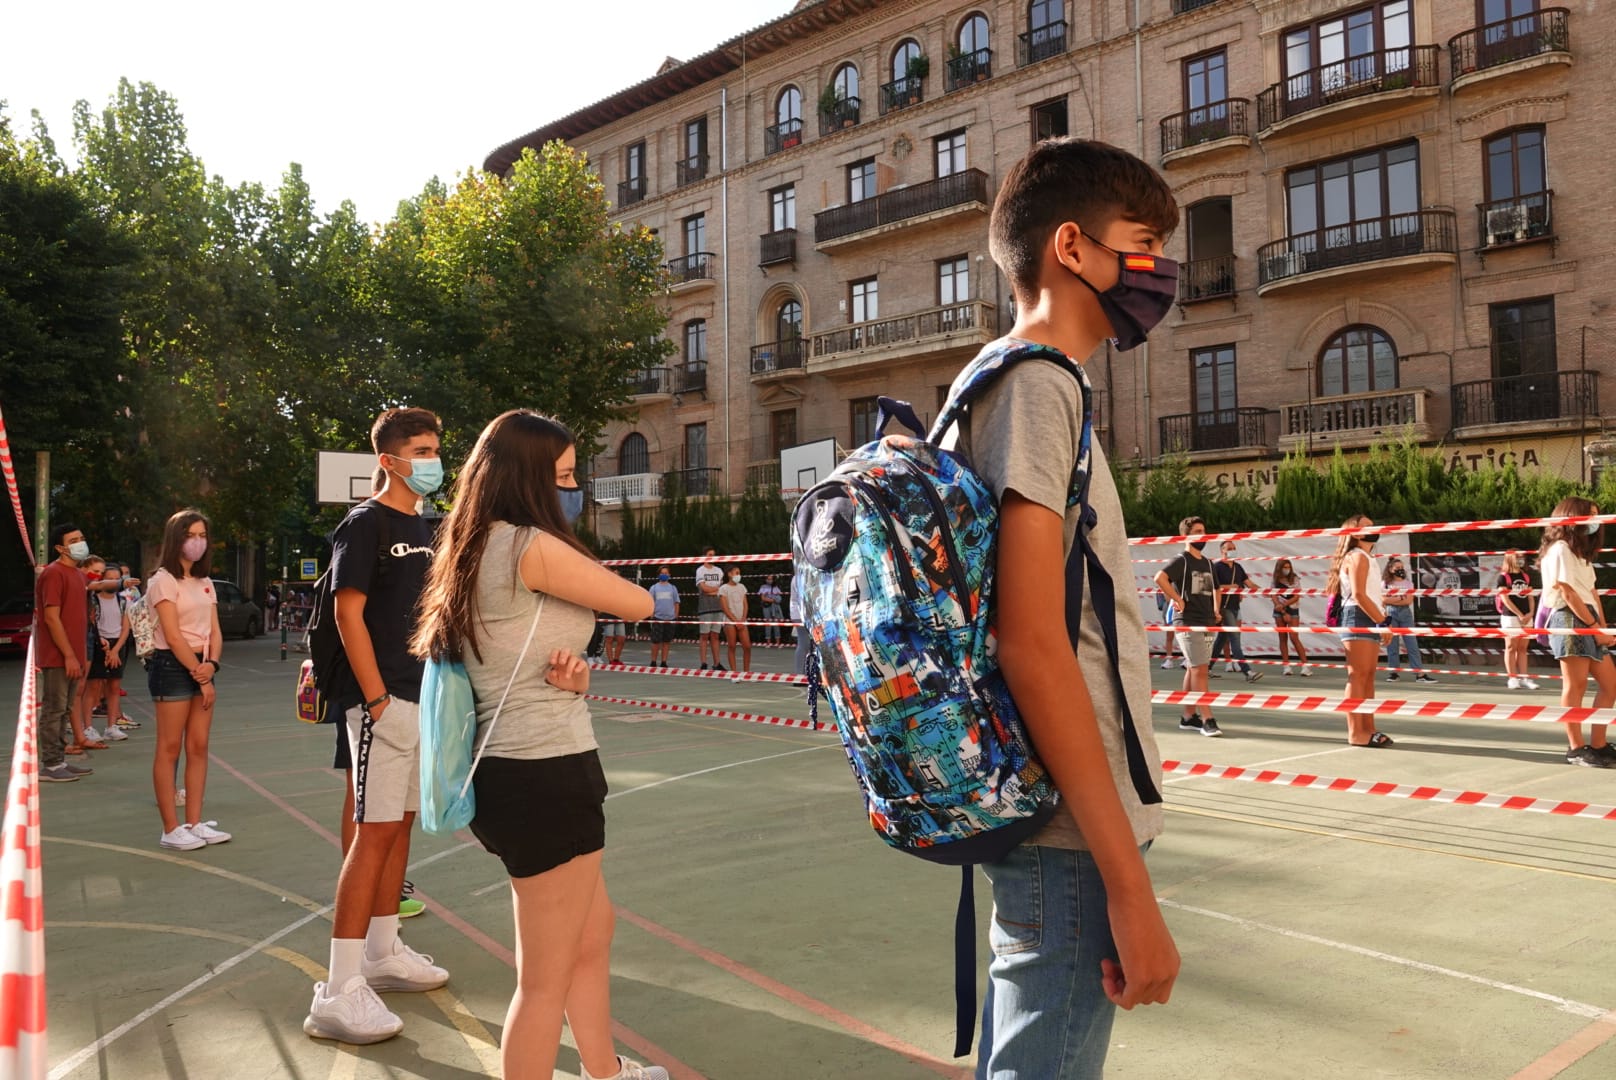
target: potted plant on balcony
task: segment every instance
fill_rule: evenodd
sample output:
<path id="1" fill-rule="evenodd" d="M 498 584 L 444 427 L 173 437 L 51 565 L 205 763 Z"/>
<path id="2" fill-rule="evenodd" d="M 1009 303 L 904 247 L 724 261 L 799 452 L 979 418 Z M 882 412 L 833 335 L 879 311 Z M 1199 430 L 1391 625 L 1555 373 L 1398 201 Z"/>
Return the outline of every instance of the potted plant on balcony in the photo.
<path id="1" fill-rule="evenodd" d="M 843 107 L 846 101 L 845 93 L 833 83 L 825 85 L 819 97 L 819 109 L 826 128 L 836 126 L 839 116 L 843 127 L 852 127 L 851 118 L 844 114 Z"/>
<path id="2" fill-rule="evenodd" d="M 909 58 L 906 68 L 908 103 L 912 105 L 919 102 L 925 78 L 929 75 L 930 67 L 929 57 L 922 53 Z"/>

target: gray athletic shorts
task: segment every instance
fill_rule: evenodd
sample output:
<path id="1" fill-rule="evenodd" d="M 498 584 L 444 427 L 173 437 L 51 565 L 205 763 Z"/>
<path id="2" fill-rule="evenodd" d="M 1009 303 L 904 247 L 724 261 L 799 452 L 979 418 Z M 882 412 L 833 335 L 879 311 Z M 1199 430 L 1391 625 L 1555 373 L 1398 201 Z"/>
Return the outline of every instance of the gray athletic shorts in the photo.
<path id="1" fill-rule="evenodd" d="M 1212 645 L 1214 635 L 1209 633 L 1177 631 L 1176 638 L 1180 650 L 1191 668 L 1210 664 Z"/>
<path id="2" fill-rule="evenodd" d="M 419 810 L 419 707 L 417 703 L 395 698 L 383 709 L 380 721 L 373 721 L 361 706 L 346 710 L 345 721 L 353 765 L 351 773 L 354 790 L 356 822 L 391 822 L 403 820 L 405 813 Z"/>

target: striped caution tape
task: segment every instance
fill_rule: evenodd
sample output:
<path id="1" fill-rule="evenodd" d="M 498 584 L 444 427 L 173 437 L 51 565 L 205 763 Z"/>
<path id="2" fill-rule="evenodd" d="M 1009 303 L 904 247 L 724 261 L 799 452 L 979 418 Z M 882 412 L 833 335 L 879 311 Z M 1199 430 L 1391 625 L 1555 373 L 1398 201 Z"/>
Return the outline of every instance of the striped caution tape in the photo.
<path id="1" fill-rule="evenodd" d="M 1529 677 L 1533 679 L 1559 680 L 1563 675 L 1540 672 L 1527 676 L 1511 676 L 1508 672 L 1465 669 L 1445 669 L 1433 667 L 1414 668 L 1401 666 L 1393 667 L 1381 664 L 1376 667 L 1377 672 L 1413 676 L 1422 674 L 1452 676 L 1464 676 L 1501 679 Z M 1349 664 L 1311 659 L 1304 662 L 1246 657 L 1242 662 L 1254 666 L 1303 668 L 1327 670 L 1348 670 Z M 1154 649 L 1150 655 L 1155 660 L 1166 659 L 1166 654 Z M 1280 672 L 1281 677 L 1289 676 L 1292 672 Z M 1498 653 L 1485 654 L 1496 658 Z M 1214 672 L 1210 677 L 1222 677 Z M 1223 674 L 1230 674 L 1225 667 Z"/>
<path id="2" fill-rule="evenodd" d="M 1528 529 L 1593 524 L 1602 525 L 1616 523 L 1616 515 L 1568 515 L 1556 516 L 1396 524 L 1378 524 L 1350 527 L 1333 527 L 1275 530 L 1256 530 L 1188 535 L 1182 534 L 1130 538 L 1128 544 L 1138 546 L 1181 544 L 1191 541 L 1213 543 L 1231 540 L 1282 540 L 1328 538 L 1347 536 L 1375 536 L 1443 532 L 1463 532 Z"/>
<path id="3" fill-rule="evenodd" d="M 1180 691 L 1156 691 L 1150 696 L 1153 704 L 1279 711 L 1373 714 L 1384 717 L 1474 720 L 1499 720 L 1537 722 L 1611 724 L 1616 723 L 1616 708 L 1567 707 L 1556 705 L 1469 703 L 1396 699 L 1362 699 L 1306 695 Z"/>
<path id="4" fill-rule="evenodd" d="M 1530 635 L 1610 635 L 1616 632 L 1605 626 L 1564 628 L 1508 629 L 1489 626 L 1466 626 L 1426 625 L 1411 627 L 1391 627 L 1381 626 L 1356 628 L 1302 625 L 1282 628 L 1285 633 L 1390 635 L 1424 637 L 1469 638 L 1517 638 Z M 1273 624 L 1255 625 L 1180 626 L 1148 623 L 1142 628 L 1148 632 L 1197 633 L 1218 634 L 1231 632 L 1246 633 L 1275 633 L 1277 628 Z"/>
<path id="5" fill-rule="evenodd" d="M 34 643 L 30 640 L 0 842 L 0 988 L 0 1077 L 45 1077 L 47 1068 L 42 862 L 39 809 L 37 735 L 38 721 Z"/>
<path id="6" fill-rule="evenodd" d="M 1270 784 L 1308 790 L 1324 790 L 1463 805 L 1472 805 L 1569 817 L 1616 820 L 1616 807 L 1581 802 L 1521 796 L 1496 795 L 1475 791 L 1289 773 L 1257 768 L 1171 761 L 1163 761 L 1163 773 Z"/>
<path id="7" fill-rule="evenodd" d="M 738 682 L 752 682 L 777 683 L 806 686 L 809 682 L 804 675 L 754 672 L 740 672 L 678 668 L 665 668 L 643 665 L 592 663 L 590 667 L 600 671 L 661 676 L 673 676 L 715 679 Z"/>
<path id="8" fill-rule="evenodd" d="M 0 473 L 3 477 L 14 513 L 23 547 L 31 564 L 35 561 L 26 521 L 20 497 L 20 492 L 11 453 L 3 415 L 0 413 Z"/>
<path id="9" fill-rule="evenodd" d="M 735 720 L 768 725 L 805 729 L 813 731 L 834 732 L 836 728 L 835 724 L 790 718 L 774 717 L 723 710 L 685 706 L 601 695 L 586 694 L 587 700 L 681 714 Z"/>

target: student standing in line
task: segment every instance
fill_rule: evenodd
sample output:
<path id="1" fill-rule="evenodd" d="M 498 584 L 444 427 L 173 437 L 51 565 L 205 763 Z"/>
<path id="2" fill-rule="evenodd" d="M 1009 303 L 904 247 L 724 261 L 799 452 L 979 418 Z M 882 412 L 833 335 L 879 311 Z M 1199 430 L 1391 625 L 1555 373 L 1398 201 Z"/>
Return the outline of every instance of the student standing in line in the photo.
<path id="1" fill-rule="evenodd" d="M 580 1054 L 583 1080 L 667 1080 L 667 1071 L 623 1059 L 615 1053 L 610 1008 L 610 948 L 615 919 L 602 874 L 607 786 L 586 701 L 591 669 L 579 660 L 598 611 L 637 621 L 654 613 L 649 593 L 599 564 L 576 537 L 571 524 L 582 510 L 573 437 L 561 424 L 528 410 L 511 410 L 483 430 L 457 482 L 443 543 L 425 593 L 414 648 L 418 656 L 455 657 L 466 665 L 477 703 L 478 744 L 485 753 L 473 776 L 477 810 L 470 829 L 487 850 L 501 859 L 510 877 L 515 921 L 517 982 L 502 1032 L 501 1056 L 505 1080 L 550 1080 L 565 1018 Z"/>
<path id="2" fill-rule="evenodd" d="M 90 670 L 83 698 L 86 724 L 93 724 L 94 709 L 104 703 L 106 718 L 100 738 L 108 742 L 124 741 L 128 738 L 119 721 L 123 720 L 120 696 L 123 666 L 128 653 L 130 629 L 122 591 L 91 592 Z M 119 584 L 122 576 L 118 568 L 102 565 L 100 572 L 101 581 Z M 86 732 L 87 737 L 98 738 L 91 727 Z"/>
<path id="3" fill-rule="evenodd" d="M 749 627 L 746 621 L 748 617 L 747 604 L 748 591 L 742 582 L 742 573 L 740 567 L 731 567 L 728 583 L 719 588 L 720 603 L 725 617 L 724 637 L 727 644 L 730 670 L 750 672 L 751 645 Z M 736 649 L 737 637 L 742 645 L 742 667 L 736 668 Z"/>
<path id="4" fill-rule="evenodd" d="M 1169 598 L 1175 611 L 1174 628 L 1216 626 L 1222 625 L 1219 591 L 1213 563 L 1204 554 L 1205 541 L 1191 539 L 1185 543 L 1185 551 L 1155 575 L 1156 586 Z M 1199 630 L 1177 629 L 1175 635 L 1184 659 L 1183 691 L 1204 693 L 1208 691 L 1208 669 L 1211 663 L 1213 634 Z M 1196 731 L 1205 736 L 1218 737 L 1223 733 L 1208 707 L 1186 705 L 1179 725 L 1182 730 Z M 1207 531 L 1200 517 L 1190 517 L 1180 521 L 1180 535 L 1199 536 Z"/>
<path id="5" fill-rule="evenodd" d="M 1282 664 L 1281 675 L 1292 675 L 1289 659 L 1289 649 L 1294 646 L 1297 657 L 1297 675 L 1310 678 L 1311 673 L 1301 635 L 1294 629 L 1300 626 L 1298 580 L 1290 559 L 1280 559 L 1276 564 L 1272 581 L 1272 588 L 1288 590 L 1273 597 L 1274 622 L 1276 627 Z"/>
<path id="6" fill-rule="evenodd" d="M 1225 540 L 1220 546 L 1221 559 L 1213 565 L 1219 590 L 1220 626 L 1237 628 L 1240 624 L 1241 597 L 1238 592 L 1249 587 L 1250 581 L 1246 571 L 1235 559 L 1237 549 L 1234 540 Z M 1225 629 L 1215 639 L 1213 649 L 1213 662 L 1221 654 L 1226 656 L 1225 672 L 1239 670 L 1248 682 L 1256 682 L 1262 678 L 1262 674 L 1254 670 L 1244 655 L 1242 635 L 1238 629 Z"/>
<path id="7" fill-rule="evenodd" d="M 1375 677 L 1380 645 L 1389 643 L 1392 634 L 1383 631 L 1387 621 L 1380 574 L 1375 569 L 1372 551 L 1379 534 L 1360 533 L 1340 536 L 1332 565 L 1331 580 L 1327 587 L 1330 595 L 1339 595 L 1342 604 L 1340 629 L 1348 670 L 1347 697 L 1367 700 L 1375 697 Z M 1391 738 L 1376 729 L 1376 718 L 1374 713 L 1350 713 L 1348 717 L 1348 741 L 1350 745 L 1374 748 L 1388 748 L 1395 744 Z M 1351 516 L 1342 523 L 1342 528 L 1365 528 L 1373 525 L 1368 515 Z"/>
<path id="8" fill-rule="evenodd" d="M 671 567 L 664 566 L 659 568 L 657 582 L 652 585 L 649 592 L 654 604 L 650 625 L 651 645 L 651 665 L 667 669 L 681 597 L 678 589 L 671 581 Z"/>
<path id="9" fill-rule="evenodd" d="M 767 645 L 778 645 L 783 641 L 782 627 L 777 624 L 783 621 L 782 598 L 782 591 L 776 583 L 775 574 L 766 574 L 758 592 L 763 620 L 770 624 L 765 627 L 764 636 Z"/>
<path id="10" fill-rule="evenodd" d="M 695 578 L 698 600 L 698 639 L 701 671 L 709 669 L 708 658 L 710 652 L 712 669 L 726 670 L 720 662 L 719 645 L 725 622 L 719 591 L 724 581 L 724 573 L 714 562 L 716 549 L 709 546 L 703 549 L 704 562 L 697 567 Z"/>
<path id="11" fill-rule="evenodd" d="M 80 564 L 91 552 L 78 526 L 64 523 L 52 528 L 48 547 L 55 557 L 35 577 L 34 659 L 38 676 L 40 781 L 45 782 L 72 782 L 94 772 L 92 768 L 67 763 L 73 704 L 87 672 L 88 610 Z"/>
<path id="12" fill-rule="evenodd" d="M 1500 620 L 1500 626 L 1505 632 L 1504 659 L 1509 689 L 1539 690 L 1539 684 L 1529 677 L 1528 649 L 1529 645 L 1528 631 L 1531 627 L 1534 591 L 1520 551 L 1512 550 L 1505 553 L 1497 585 L 1495 604 Z"/>
<path id="13" fill-rule="evenodd" d="M 1590 560 L 1604 546 L 1602 525 L 1550 526 L 1544 530 L 1539 561 L 1544 601 L 1550 609 L 1548 628 L 1589 630 L 1608 627 L 1602 605 L 1595 590 L 1595 572 Z M 1560 665 L 1562 680 L 1560 704 L 1565 707 L 1581 707 L 1589 680 L 1595 682 L 1594 708 L 1609 708 L 1616 704 L 1616 665 L 1608 650 L 1616 641 L 1609 633 L 1550 634 L 1550 648 Z M 1583 741 L 1581 723 L 1565 723 L 1564 727 L 1569 747 L 1564 758 L 1568 763 L 1584 767 L 1605 768 L 1616 766 L 1616 751 L 1607 742 L 1607 724 L 1591 724 L 1587 741 Z M 1572 496 L 1561 500 L 1551 513 L 1553 517 L 1596 515 L 1601 511 L 1590 500 Z"/>
<path id="14" fill-rule="evenodd" d="M 1414 623 L 1414 599 L 1408 592 L 1407 572 L 1401 559 L 1394 555 L 1389 558 L 1381 580 L 1388 627 L 1413 629 Z M 1419 647 L 1416 636 L 1393 634 L 1387 646 L 1388 681 L 1399 681 L 1399 648 L 1415 673 L 1415 682 L 1434 684 L 1438 681 L 1424 671 Z"/>

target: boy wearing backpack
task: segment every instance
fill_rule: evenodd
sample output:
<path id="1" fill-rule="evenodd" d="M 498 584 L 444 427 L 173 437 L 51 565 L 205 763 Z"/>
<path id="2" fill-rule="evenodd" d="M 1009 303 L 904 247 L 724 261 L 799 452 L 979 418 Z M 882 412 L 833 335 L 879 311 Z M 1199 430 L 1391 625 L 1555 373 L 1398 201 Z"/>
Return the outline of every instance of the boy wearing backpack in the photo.
<path id="1" fill-rule="evenodd" d="M 419 704 L 423 665 L 409 653 L 416 609 L 432 553 L 432 531 L 418 514 L 418 502 L 441 486 L 440 421 L 428 409 L 410 408 L 384 411 L 372 427 L 372 445 L 387 476 L 379 494 L 354 508 L 334 533 L 330 583 L 347 676 L 320 690 L 342 714 L 351 753 L 356 837 L 345 855 L 336 893 L 328 981 L 317 984 L 304 1029 L 310 1036 L 366 1045 L 395 1036 L 403 1022 L 383 1004 L 376 990 L 427 991 L 447 983 L 448 973 L 398 940 L 399 903 L 408 856 L 410 831 L 419 802 Z"/>
<path id="2" fill-rule="evenodd" d="M 1114 673 L 1104 638 L 1112 612 L 1096 612 L 1087 587 L 1075 654 L 1069 639 L 1062 580 L 1084 510 L 1068 494 L 1085 429 L 1081 388 L 1072 374 L 1049 362 L 1016 363 L 971 405 L 957 443 L 1000 501 L 995 610 L 998 661 L 1035 750 L 1063 798 L 1051 823 L 1000 861 L 983 866 L 995 895 L 990 940 L 993 951 L 976 1076 L 982 1078 L 1100 1076 L 1115 1009 L 1168 1001 L 1180 959 L 1155 898 L 1142 853 L 1162 830 L 1162 807 L 1139 793 L 1125 750 L 1123 708 L 1138 720 L 1139 763 L 1160 786 L 1160 760 L 1152 737 L 1148 642 L 1133 590 L 1118 588 L 1113 599 L 1117 669 Z M 1017 320 L 1009 336 L 984 351 L 1037 342 L 1080 362 L 1110 337 L 1123 352 L 1139 345 L 1175 302 L 1177 265 L 1162 257 L 1163 244 L 1178 222 L 1178 207 L 1168 187 L 1148 165 L 1124 151 L 1099 142 L 1062 137 L 1041 142 L 1006 174 L 992 212 L 989 249 L 1013 288 Z M 1134 581 L 1120 501 L 1098 441 L 1093 441 L 1086 503 L 1094 515 L 1087 542 L 1116 583 Z"/>

